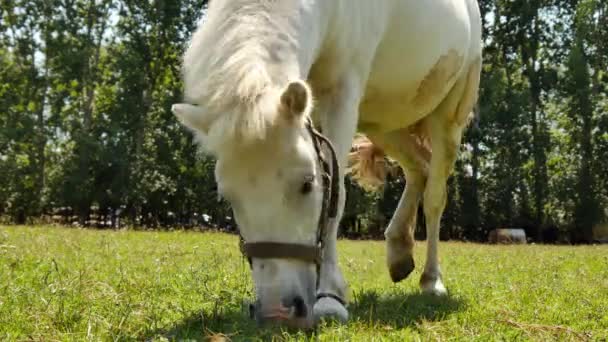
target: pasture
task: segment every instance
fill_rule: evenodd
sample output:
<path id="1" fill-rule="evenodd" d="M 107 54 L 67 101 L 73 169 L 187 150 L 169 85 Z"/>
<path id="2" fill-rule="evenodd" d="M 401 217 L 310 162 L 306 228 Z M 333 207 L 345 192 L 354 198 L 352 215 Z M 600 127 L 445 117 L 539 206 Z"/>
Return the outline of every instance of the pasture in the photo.
<path id="1" fill-rule="evenodd" d="M 322 341 L 441 340 L 581 340 L 605 341 L 608 337 L 608 246 L 497 246 L 446 242 L 439 244 L 445 283 L 450 294 L 446 299 L 421 296 L 417 285 L 424 254 L 424 243 L 418 242 L 415 252 L 417 268 L 408 279 L 397 285 L 391 283 L 384 263 L 385 251 L 383 242 L 339 241 L 340 264 L 351 287 L 350 319 L 347 325 L 322 324 L 316 331 L 308 333 L 275 329 L 258 330 L 243 303 L 252 296 L 248 265 L 238 252 L 236 236 L 215 233 L 173 232 L 100 231 L 47 227 L 0 227 L 0 340 L 220 340 L 305 340 L 317 338 Z"/>

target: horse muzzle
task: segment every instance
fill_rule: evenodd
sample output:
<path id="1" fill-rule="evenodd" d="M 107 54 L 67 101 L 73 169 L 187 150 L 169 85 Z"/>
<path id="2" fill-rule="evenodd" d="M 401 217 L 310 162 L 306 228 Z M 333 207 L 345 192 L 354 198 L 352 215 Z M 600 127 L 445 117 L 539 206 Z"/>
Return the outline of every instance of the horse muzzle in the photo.
<path id="1" fill-rule="evenodd" d="M 300 329 L 309 329 L 314 326 L 314 322 L 312 309 L 314 304 L 309 304 L 300 296 L 293 296 L 282 299 L 279 304 L 263 304 L 259 300 L 250 306 L 250 315 L 256 320 L 259 325 L 277 325 L 290 327 Z"/>

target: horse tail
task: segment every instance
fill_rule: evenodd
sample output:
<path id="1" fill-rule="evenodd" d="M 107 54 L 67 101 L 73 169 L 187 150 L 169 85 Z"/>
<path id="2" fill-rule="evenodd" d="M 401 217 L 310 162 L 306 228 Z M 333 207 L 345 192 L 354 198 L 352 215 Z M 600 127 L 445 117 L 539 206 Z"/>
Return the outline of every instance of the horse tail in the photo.
<path id="1" fill-rule="evenodd" d="M 351 176 L 360 186 L 369 191 L 376 191 L 380 189 L 385 182 L 387 176 L 394 168 L 391 161 L 387 157 L 384 151 L 378 146 L 373 143 L 370 139 L 363 135 L 357 135 L 354 139 L 348 159 L 348 172 Z"/>

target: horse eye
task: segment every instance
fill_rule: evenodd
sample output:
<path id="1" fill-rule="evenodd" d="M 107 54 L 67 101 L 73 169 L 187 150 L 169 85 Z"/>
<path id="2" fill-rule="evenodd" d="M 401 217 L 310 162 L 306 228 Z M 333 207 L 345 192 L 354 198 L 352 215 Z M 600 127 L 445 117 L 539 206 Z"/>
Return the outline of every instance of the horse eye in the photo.
<path id="1" fill-rule="evenodd" d="M 302 185 L 300 192 L 305 195 L 310 193 L 313 189 L 313 183 L 314 179 L 311 177 L 312 178 L 307 178 L 306 180 Z"/>

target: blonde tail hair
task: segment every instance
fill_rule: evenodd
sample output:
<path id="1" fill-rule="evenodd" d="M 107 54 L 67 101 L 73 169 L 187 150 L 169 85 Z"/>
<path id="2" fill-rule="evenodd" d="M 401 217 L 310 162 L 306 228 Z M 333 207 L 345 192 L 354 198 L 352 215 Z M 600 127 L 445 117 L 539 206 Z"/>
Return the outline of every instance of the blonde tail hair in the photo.
<path id="1" fill-rule="evenodd" d="M 376 191 L 380 189 L 385 182 L 387 175 L 395 170 L 394 162 L 388 159 L 384 151 L 364 135 L 359 134 L 354 139 L 348 161 L 349 166 L 347 171 L 356 182 L 364 189 L 370 191 Z"/>

